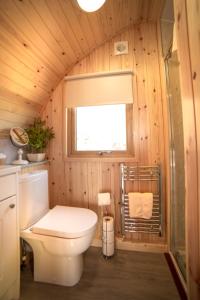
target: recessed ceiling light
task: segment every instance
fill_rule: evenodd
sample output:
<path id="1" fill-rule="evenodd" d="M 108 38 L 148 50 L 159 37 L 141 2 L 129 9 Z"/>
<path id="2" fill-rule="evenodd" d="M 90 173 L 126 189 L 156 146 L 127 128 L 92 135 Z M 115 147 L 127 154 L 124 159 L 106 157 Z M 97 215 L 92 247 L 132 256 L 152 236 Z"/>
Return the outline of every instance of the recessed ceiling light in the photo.
<path id="1" fill-rule="evenodd" d="M 106 0 L 77 0 L 78 4 L 82 10 L 83 10 L 87 12 L 92 12 L 96 11 L 102 7 Z"/>

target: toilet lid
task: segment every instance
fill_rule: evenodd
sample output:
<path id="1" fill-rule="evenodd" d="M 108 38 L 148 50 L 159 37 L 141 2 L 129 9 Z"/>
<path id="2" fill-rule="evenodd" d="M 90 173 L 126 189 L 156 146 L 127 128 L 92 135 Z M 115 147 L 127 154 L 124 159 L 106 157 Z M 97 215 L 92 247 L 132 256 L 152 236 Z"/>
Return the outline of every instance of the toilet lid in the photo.
<path id="1" fill-rule="evenodd" d="M 60 206 L 56 206 L 52 209 L 32 227 L 32 232 L 34 233 L 59 237 L 68 238 L 77 238 L 85 235 L 90 232 L 91 229 L 96 225 L 97 221 L 97 217 L 96 213 L 88 209 L 82 208 L 72 207 Z"/>

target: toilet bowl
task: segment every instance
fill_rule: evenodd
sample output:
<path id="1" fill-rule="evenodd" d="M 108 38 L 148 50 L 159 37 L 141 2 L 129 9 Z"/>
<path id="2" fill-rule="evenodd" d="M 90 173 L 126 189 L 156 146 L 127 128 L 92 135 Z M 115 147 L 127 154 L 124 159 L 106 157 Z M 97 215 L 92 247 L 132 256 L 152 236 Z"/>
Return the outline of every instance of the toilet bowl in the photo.
<path id="1" fill-rule="evenodd" d="M 72 286 L 78 283 L 81 277 L 83 269 L 83 260 L 82 255 L 90 246 L 95 232 L 97 221 L 97 215 L 89 209 L 63 206 L 57 206 L 49 210 L 48 205 L 48 175 L 47 171 L 39 171 L 25 174 L 20 177 L 20 209 L 19 213 L 20 217 L 20 236 L 33 248 L 34 264 L 34 281 L 46 282 L 66 286 Z"/>

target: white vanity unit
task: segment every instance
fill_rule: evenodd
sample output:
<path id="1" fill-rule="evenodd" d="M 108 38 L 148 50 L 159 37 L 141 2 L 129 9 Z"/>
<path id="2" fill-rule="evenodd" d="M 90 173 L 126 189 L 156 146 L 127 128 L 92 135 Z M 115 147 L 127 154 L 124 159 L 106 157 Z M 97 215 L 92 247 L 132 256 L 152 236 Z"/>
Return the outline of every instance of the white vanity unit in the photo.
<path id="1" fill-rule="evenodd" d="M 20 265 L 19 242 L 19 235 L 18 212 L 18 171 L 20 171 L 20 167 L 14 166 L 10 166 L 6 165 L 4 166 L 0 166 L 0 300 L 14 300 L 19 299 L 19 293 Z"/>

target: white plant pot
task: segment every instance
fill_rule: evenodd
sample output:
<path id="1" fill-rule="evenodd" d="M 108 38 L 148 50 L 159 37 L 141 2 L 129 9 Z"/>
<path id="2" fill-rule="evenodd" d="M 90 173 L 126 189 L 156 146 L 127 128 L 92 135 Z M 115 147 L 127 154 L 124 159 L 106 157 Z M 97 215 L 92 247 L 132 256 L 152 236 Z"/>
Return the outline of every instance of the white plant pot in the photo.
<path id="1" fill-rule="evenodd" d="M 44 160 L 45 158 L 46 153 L 29 153 L 28 152 L 27 157 L 30 162 L 39 162 Z"/>

